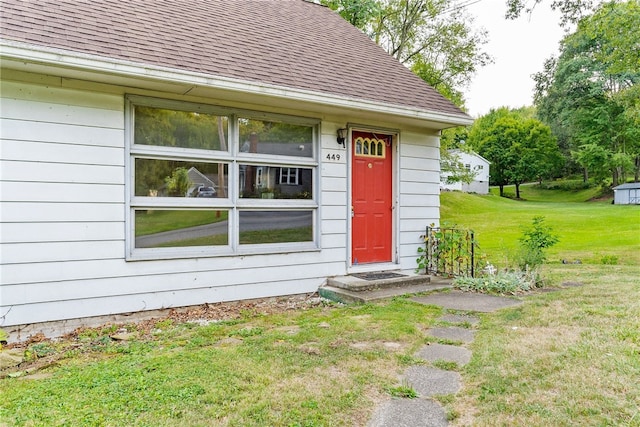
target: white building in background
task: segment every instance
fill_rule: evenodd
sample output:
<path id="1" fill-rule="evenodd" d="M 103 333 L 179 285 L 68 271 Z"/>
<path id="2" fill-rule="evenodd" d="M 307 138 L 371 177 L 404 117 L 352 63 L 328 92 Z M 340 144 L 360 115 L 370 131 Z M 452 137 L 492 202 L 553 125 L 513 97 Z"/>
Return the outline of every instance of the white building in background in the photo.
<path id="1" fill-rule="evenodd" d="M 476 153 L 465 152 L 458 149 L 449 150 L 450 154 L 460 162 L 467 171 L 471 171 L 475 173 L 473 181 L 468 184 L 460 181 L 451 183 L 447 183 L 450 173 L 442 172 L 441 177 L 441 189 L 452 191 L 460 191 L 469 193 L 488 194 L 489 190 L 490 162 L 486 159 Z"/>
<path id="2" fill-rule="evenodd" d="M 640 185 L 639 181 L 634 183 L 627 183 L 617 186 L 613 188 L 614 192 L 614 204 L 635 204 L 640 205 Z"/>

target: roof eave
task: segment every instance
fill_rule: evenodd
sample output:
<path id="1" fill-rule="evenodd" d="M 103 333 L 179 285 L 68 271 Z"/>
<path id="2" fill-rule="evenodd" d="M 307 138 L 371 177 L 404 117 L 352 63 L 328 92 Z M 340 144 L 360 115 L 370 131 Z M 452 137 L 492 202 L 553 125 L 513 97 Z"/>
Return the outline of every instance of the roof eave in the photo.
<path id="1" fill-rule="evenodd" d="M 0 39 L 0 67 L 5 68 L 25 68 L 29 63 L 52 69 L 65 70 L 67 74 L 90 72 L 94 77 L 103 76 L 100 82 L 118 84 L 118 79 L 123 79 L 120 84 L 127 86 L 133 81 L 143 83 L 164 82 L 172 85 L 171 93 L 192 94 L 197 88 L 208 88 L 239 93 L 248 93 L 301 102 L 349 110 L 364 111 L 421 121 L 429 122 L 431 127 L 438 129 L 471 124 L 474 120 L 465 114 L 457 115 L 405 106 L 379 103 L 371 100 L 351 98 L 329 93 L 324 93 L 226 77 L 148 64 L 144 64 L 67 50 Z"/>

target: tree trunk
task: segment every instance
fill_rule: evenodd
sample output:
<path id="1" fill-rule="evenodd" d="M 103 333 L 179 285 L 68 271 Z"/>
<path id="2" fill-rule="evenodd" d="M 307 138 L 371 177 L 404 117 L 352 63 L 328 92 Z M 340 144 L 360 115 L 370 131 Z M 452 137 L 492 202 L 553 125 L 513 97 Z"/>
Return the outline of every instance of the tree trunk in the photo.
<path id="1" fill-rule="evenodd" d="M 516 193 L 516 199 L 520 199 L 520 183 L 515 183 Z"/>
<path id="2" fill-rule="evenodd" d="M 499 184 L 500 196 L 500 197 L 504 197 L 504 186 L 503 184 Z"/>
<path id="3" fill-rule="evenodd" d="M 583 171 L 583 182 L 585 182 L 585 184 L 588 180 L 589 179 L 588 172 L 587 168 L 584 168 Z"/>

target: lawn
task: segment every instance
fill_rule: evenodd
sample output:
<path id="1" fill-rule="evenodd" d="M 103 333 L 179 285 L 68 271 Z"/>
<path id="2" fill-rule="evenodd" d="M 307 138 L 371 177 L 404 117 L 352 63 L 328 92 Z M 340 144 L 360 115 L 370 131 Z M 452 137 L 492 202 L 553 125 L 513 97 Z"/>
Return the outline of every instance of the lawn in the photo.
<path id="1" fill-rule="evenodd" d="M 453 426 L 640 426 L 640 285 L 637 266 L 587 265 L 555 265 L 546 267 L 546 274 L 554 284 L 569 282 L 584 284 L 555 292 L 541 293 L 526 297 L 523 306 L 482 316 L 482 321 L 471 348 L 473 355 L 472 361 L 462 370 L 465 386 L 449 409 L 458 416 Z"/>
<path id="2" fill-rule="evenodd" d="M 520 201 L 501 197 L 492 194 L 484 196 L 457 192 L 446 192 L 441 195 L 441 221 L 473 229 L 482 251 L 488 254 L 491 262 L 503 266 L 518 246 L 518 239 L 522 234 L 522 226 L 530 225 L 533 216 L 543 216 L 546 222 L 560 238 L 559 243 L 548 250 L 548 259 L 550 263 L 571 262 L 578 260 L 583 263 L 599 264 L 607 260 L 617 259 L 617 263 L 628 265 L 640 265 L 640 206 L 613 205 L 607 202 L 574 202 Z M 547 191 L 549 200 L 557 199 L 557 191 Z M 541 198 L 539 189 L 536 197 Z"/>
<path id="3" fill-rule="evenodd" d="M 7 378 L 0 380 L 0 425 L 43 425 L 96 426 L 100 425 L 165 426 L 219 425 L 224 426 L 286 426 L 365 425 L 376 403 L 390 394 L 398 384 L 396 373 L 414 361 L 412 354 L 427 341 L 421 329 L 433 324 L 441 309 L 418 304 L 402 298 L 381 304 L 344 307 L 324 304 L 305 310 L 289 311 L 266 315 L 247 310 L 238 318 L 204 325 L 167 320 L 161 321 L 146 334 L 133 324 L 128 327 L 133 339 L 115 342 L 111 337 L 117 328 L 111 327 L 84 331 L 73 341 L 34 343 L 29 348 L 30 354 L 39 353 L 43 359 L 57 355 L 54 365 L 40 372 L 48 375 L 39 379 Z"/>
<path id="4" fill-rule="evenodd" d="M 415 358 L 416 351 L 432 340 L 424 332 L 446 311 L 440 307 L 420 305 L 404 297 L 373 304 L 343 306 L 318 300 L 292 311 L 286 301 L 281 310 L 265 311 L 247 302 L 229 316 L 207 316 L 208 310 L 226 304 L 202 307 L 202 318 L 218 321 L 189 322 L 190 317 L 175 315 L 147 323 L 79 330 L 76 335 L 60 341 L 35 341 L 24 348 L 28 363 L 11 372 L 0 372 L 0 426 L 203 426 L 365 426 L 379 402 L 407 391 L 397 377 L 409 366 L 426 362 Z M 436 397 L 446 408 L 452 426 L 575 426 L 640 426 L 640 272 L 637 207 L 614 206 L 607 203 L 516 201 L 496 197 L 448 193 L 442 196 L 443 219 L 474 227 L 484 251 L 501 253 L 515 246 L 521 227 L 535 215 L 544 215 L 561 238 L 543 272 L 552 291 L 520 295 L 522 306 L 479 315 L 481 319 L 472 345 L 473 358 L 467 366 L 446 365 L 461 374 L 464 387 L 458 394 Z M 599 258 L 605 254 L 618 257 L 619 265 L 604 265 Z M 582 258 L 583 264 L 560 264 L 558 257 Z"/>

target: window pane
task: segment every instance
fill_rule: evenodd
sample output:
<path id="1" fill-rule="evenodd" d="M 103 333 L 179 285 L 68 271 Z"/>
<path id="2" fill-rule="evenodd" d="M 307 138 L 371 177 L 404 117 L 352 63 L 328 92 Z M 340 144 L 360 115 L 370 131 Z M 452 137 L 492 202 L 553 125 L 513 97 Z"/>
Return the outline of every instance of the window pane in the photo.
<path id="1" fill-rule="evenodd" d="M 228 193 L 228 164 L 220 163 L 208 163 L 135 158 L 135 196 L 168 197 L 211 197 L 226 198 Z"/>
<path id="2" fill-rule="evenodd" d="M 305 125 L 297 125 L 257 120 L 241 118 L 239 119 L 240 145 L 240 151 L 244 152 L 301 157 L 312 157 L 313 127 Z"/>
<path id="3" fill-rule="evenodd" d="M 313 177 L 312 168 L 293 168 L 277 165 L 257 165 L 240 164 L 238 169 L 239 173 L 239 191 L 240 197 L 247 198 L 282 199 L 312 199 Z"/>
<path id="4" fill-rule="evenodd" d="M 211 114 L 194 112 L 163 109 L 141 106 L 135 106 L 134 144 L 190 148 L 227 151 L 228 131 L 228 118 L 224 116 L 216 116 Z"/>
<path id="5" fill-rule="evenodd" d="M 239 214 L 240 244 L 253 244 L 274 243 L 297 242 L 306 242 L 313 241 L 313 215 L 311 211 L 241 211 Z"/>
<path id="6" fill-rule="evenodd" d="M 144 248 L 203 246 L 216 246 L 228 244 L 228 211 L 196 210 L 135 210 L 135 248 Z"/>

